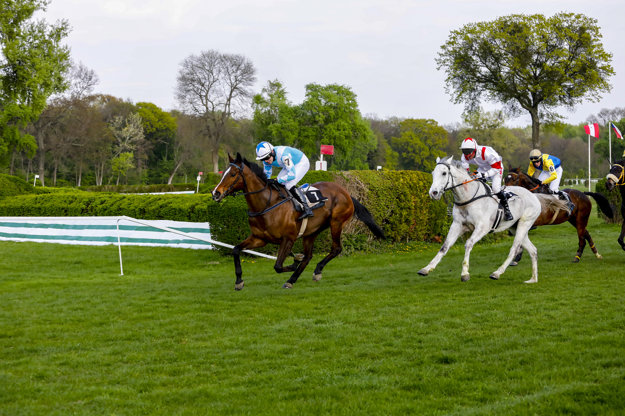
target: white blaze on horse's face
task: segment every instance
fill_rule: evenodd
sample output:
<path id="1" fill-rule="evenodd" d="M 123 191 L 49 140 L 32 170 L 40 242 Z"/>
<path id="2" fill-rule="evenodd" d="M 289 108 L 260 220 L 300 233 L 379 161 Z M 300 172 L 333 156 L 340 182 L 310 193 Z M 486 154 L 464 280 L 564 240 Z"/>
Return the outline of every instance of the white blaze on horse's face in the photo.
<path id="1" fill-rule="evenodd" d="M 213 190 L 211 194 L 212 194 L 214 200 L 216 201 L 220 201 L 223 197 L 223 196 L 220 192 L 216 192 L 217 190 L 221 185 L 223 181 L 227 176 L 231 168 L 232 167 L 228 167 L 228 168 L 224 173 L 220 181 L 217 185 Z"/>
<path id="2" fill-rule="evenodd" d="M 445 189 L 450 179 L 450 169 L 447 165 L 443 164 L 437 164 L 435 168 L 432 173 L 432 177 L 433 181 L 429 191 L 429 194 L 432 199 L 439 200 L 445 192 Z"/>

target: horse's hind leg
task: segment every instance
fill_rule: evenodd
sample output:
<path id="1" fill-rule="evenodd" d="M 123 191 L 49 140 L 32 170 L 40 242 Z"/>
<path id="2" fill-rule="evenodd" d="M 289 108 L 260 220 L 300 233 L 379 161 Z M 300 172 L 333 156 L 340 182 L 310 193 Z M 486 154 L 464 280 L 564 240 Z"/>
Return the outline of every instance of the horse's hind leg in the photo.
<path id="1" fill-rule="evenodd" d="M 344 222 L 337 220 L 332 220 L 331 225 L 331 230 L 332 244 L 331 249 L 329 254 L 316 265 L 313 275 L 313 280 L 317 281 L 321 280 L 322 276 L 322 271 L 329 261 L 338 256 L 342 251 L 341 236 L 343 228 Z"/>
<path id="2" fill-rule="evenodd" d="M 298 279 L 301 274 L 305 269 L 309 263 L 312 257 L 313 248 L 313 244 L 318 234 L 317 233 L 303 238 L 303 250 L 304 248 L 303 258 L 295 263 L 297 266 L 294 272 L 291 276 L 283 286 L 283 287 L 288 288 L 292 288 Z"/>
<path id="3" fill-rule="evenodd" d="M 532 224 L 518 222 L 518 223 L 512 247 L 510 249 L 508 256 L 502 265 L 494 272 L 489 276 L 491 279 L 498 280 L 512 262 L 518 251 L 522 247 L 527 251 L 531 258 L 532 264 L 532 278 L 525 283 L 533 283 L 537 282 L 537 252 L 536 248 L 529 239 L 528 234 L 530 228 Z"/>

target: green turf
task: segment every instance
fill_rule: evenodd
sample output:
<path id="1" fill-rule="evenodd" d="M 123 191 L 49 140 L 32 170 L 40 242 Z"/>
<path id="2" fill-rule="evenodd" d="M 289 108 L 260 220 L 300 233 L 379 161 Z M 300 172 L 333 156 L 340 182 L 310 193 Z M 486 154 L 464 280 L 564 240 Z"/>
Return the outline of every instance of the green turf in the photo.
<path id="1" fill-rule="evenodd" d="M 578 245 L 574 228 L 567 224 L 536 229 L 530 234 L 539 251 L 539 283 L 532 286 L 522 283 L 531 276 L 529 258 L 504 273 L 498 282 L 487 278 L 505 259 L 511 238 L 473 248 L 470 282 L 459 282 L 463 249 L 458 243 L 427 278 L 415 273 L 429 262 L 440 246 L 423 244 L 399 245 L 391 252 L 338 257 L 326 267 L 322 281 L 315 284 L 310 277 L 318 256 L 291 291 L 280 288 L 288 276 L 275 274 L 271 260 L 246 257 L 243 263 L 245 290 L 235 293 L 232 259 L 203 250 L 124 247 L 124 276 L 120 276 L 117 248 L 0 242 L 4 273 L 0 277 L 0 415 L 309 415 L 528 414 L 619 415 L 625 412 L 625 305 L 624 301 L 625 255 L 616 242 L 619 226 L 602 224 L 593 216 L 590 230 L 604 259 L 596 259 L 588 248 L 579 264 L 570 263 Z"/>

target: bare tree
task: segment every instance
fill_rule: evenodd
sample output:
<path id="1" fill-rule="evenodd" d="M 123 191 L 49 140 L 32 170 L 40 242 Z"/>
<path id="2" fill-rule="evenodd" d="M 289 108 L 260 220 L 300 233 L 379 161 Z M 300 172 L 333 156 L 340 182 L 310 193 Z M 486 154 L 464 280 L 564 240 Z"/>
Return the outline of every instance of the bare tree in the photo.
<path id="1" fill-rule="evenodd" d="M 223 54 L 213 50 L 209 50 L 196 55 L 192 55 L 185 59 L 181 64 L 177 79 L 176 97 L 184 113 L 199 117 L 202 121 L 203 128 L 208 140 L 209 151 L 212 155 L 213 172 L 218 172 L 219 149 L 224 139 L 228 122 L 238 110 L 243 110 L 253 95 L 250 89 L 256 79 L 254 66 L 248 59 L 241 55 Z"/>

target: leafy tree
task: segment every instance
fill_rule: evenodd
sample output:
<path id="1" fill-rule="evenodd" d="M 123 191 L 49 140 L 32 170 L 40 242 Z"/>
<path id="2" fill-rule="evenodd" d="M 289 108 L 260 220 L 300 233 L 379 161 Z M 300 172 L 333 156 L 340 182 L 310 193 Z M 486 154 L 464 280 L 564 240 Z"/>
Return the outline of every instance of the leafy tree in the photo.
<path id="1" fill-rule="evenodd" d="M 70 65 L 68 47 L 61 45 L 61 41 L 69 34 L 69 26 L 66 20 L 49 26 L 44 20 L 34 21 L 33 16 L 36 11 L 45 11 L 48 1 L 44 0 L 3 0 L 0 5 L 0 154 L 5 154 L 9 149 L 24 150 L 32 158 L 37 147 L 33 136 L 22 132 L 26 125 L 37 118 L 45 108 L 47 99 L 54 93 L 63 91 L 67 86 L 63 77 Z"/>
<path id="2" fill-rule="evenodd" d="M 400 136 L 391 138 L 391 146 L 399 155 L 399 169 L 411 169 L 425 171 L 432 171 L 436 163 L 436 157 L 444 156 L 444 152 L 441 149 L 446 145 L 447 139 L 447 131 L 435 121 L 430 119 L 405 119 L 400 124 Z"/>
<path id="3" fill-rule="evenodd" d="M 116 185 L 119 185 L 120 177 L 126 177 L 128 170 L 134 167 L 134 156 L 132 152 L 123 152 L 117 156 L 112 159 L 111 166 L 112 172 L 117 175 L 117 180 Z"/>
<path id="4" fill-rule="evenodd" d="M 298 143 L 299 125 L 297 118 L 296 109 L 287 99 L 287 94 L 285 89 L 277 79 L 273 81 L 269 81 L 260 94 L 255 95 L 253 99 L 255 135 L 258 140 L 266 140 L 270 142 L 274 145 L 283 145 L 294 146 Z"/>
<path id="5" fill-rule="evenodd" d="M 173 144 L 177 129 L 176 120 L 171 114 L 162 110 L 154 104 L 145 102 L 140 102 L 136 104 L 137 109 L 137 113 L 141 118 L 145 140 L 147 145 L 145 149 L 147 158 L 147 166 L 151 183 L 159 183 L 168 177 L 169 173 L 161 168 L 167 165 L 167 161 L 173 160 Z"/>
<path id="6" fill-rule="evenodd" d="M 479 106 L 481 98 L 502 103 L 509 114 L 516 116 L 525 111 L 529 112 L 532 123 L 532 146 L 539 148 L 541 144 L 539 136 L 541 118 L 551 120 L 561 117 L 554 111 L 560 106 L 571 108 L 585 99 L 596 101 L 600 99 L 600 93 L 610 91 L 611 87 L 607 80 L 615 73 L 610 63 L 612 55 L 604 50 L 597 20 L 581 14 L 559 13 L 550 18 L 538 14 L 532 15 L 517 14 L 501 17 L 493 21 L 467 24 L 460 29 L 452 31 L 446 43 L 442 46 L 436 61 L 438 69 L 444 69 L 446 73 L 446 89 L 455 103 L 464 103 L 467 111 Z"/>
<path id="7" fill-rule="evenodd" d="M 319 154 L 320 144 L 334 145 L 335 151 L 331 165 L 333 169 L 345 170 L 352 169 L 368 169 L 367 159 L 368 154 L 377 148 L 376 138 L 371 129 L 368 122 L 362 118 L 357 105 L 356 96 L 349 87 L 333 84 L 323 86 L 316 84 L 307 84 L 306 89 L 306 97 L 303 103 L 297 109 L 297 115 L 300 126 L 300 134 L 295 144 L 309 156 Z"/>
<path id="8" fill-rule="evenodd" d="M 186 114 L 198 116 L 203 123 L 204 133 L 208 139 L 208 147 L 212 155 L 213 172 L 218 172 L 219 149 L 224 139 L 228 122 L 233 116 L 237 109 L 243 110 L 252 96 L 251 87 L 255 81 L 255 69 L 252 63 L 242 55 L 226 54 L 220 53 L 214 50 L 209 50 L 196 55 L 189 56 L 182 63 L 177 78 L 176 98 Z"/>

